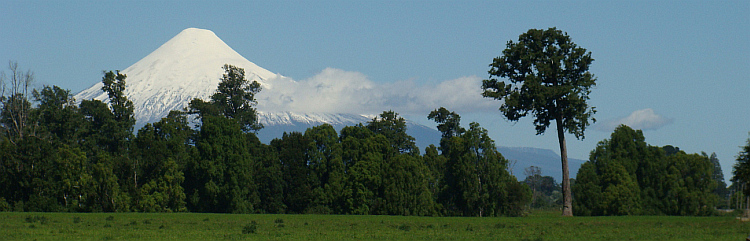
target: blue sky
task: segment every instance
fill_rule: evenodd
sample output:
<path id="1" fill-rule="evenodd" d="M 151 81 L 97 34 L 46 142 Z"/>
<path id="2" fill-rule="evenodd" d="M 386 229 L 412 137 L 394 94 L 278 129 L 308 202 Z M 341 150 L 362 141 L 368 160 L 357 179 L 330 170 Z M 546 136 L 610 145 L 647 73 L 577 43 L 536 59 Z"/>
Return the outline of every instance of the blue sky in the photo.
<path id="1" fill-rule="evenodd" d="M 590 104 L 596 107 L 598 124 L 589 128 L 582 142 L 568 135 L 569 156 L 585 160 L 598 141 L 608 138 L 614 125 L 624 122 L 643 129 L 648 143 L 654 145 L 674 145 L 689 153 L 716 152 L 728 180 L 736 156 L 747 139 L 750 128 L 750 1 L 275 1 L 247 3 L 243 1 L 6 1 L 0 6 L 0 60 L 18 62 L 20 68 L 33 70 L 38 85 L 57 85 L 76 93 L 100 81 L 103 70 L 124 69 L 141 59 L 184 29 L 191 27 L 210 29 L 240 54 L 263 68 L 297 80 L 312 78 L 328 68 L 361 74 L 373 83 L 390 86 L 408 82 L 414 92 L 449 81 L 486 78 L 489 63 L 500 54 L 508 40 L 515 40 L 528 29 L 556 27 L 568 33 L 576 44 L 589 50 L 595 60 L 590 70 L 598 79 L 596 88 L 592 91 Z M 454 108 L 466 122 L 476 121 L 489 130 L 498 145 L 539 147 L 559 151 L 555 131 L 537 137 L 530 116 L 516 124 L 503 120 L 496 108 L 500 103 L 492 108 Z M 432 125 L 420 111 L 405 111 L 404 116 L 425 124 Z"/>

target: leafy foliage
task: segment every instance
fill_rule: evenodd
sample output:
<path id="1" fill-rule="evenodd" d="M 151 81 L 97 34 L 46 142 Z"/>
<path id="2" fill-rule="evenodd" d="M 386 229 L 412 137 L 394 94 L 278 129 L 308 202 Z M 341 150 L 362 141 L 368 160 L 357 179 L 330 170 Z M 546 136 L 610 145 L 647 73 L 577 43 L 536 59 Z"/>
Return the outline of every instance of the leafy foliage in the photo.
<path id="1" fill-rule="evenodd" d="M 317 213 L 344 213 L 345 196 L 344 195 L 345 191 L 344 187 L 346 178 L 345 167 L 342 157 L 343 150 L 335 129 L 330 124 L 323 124 L 323 125 L 310 128 L 305 132 L 304 136 L 310 140 L 312 146 L 308 152 L 309 164 L 312 172 L 316 174 L 318 186 L 314 188 L 313 193 L 314 200 L 310 211 Z"/>
<path id="2" fill-rule="evenodd" d="M 494 59 L 489 72 L 491 77 L 506 78 L 511 82 L 507 83 L 496 78 L 491 78 L 483 81 L 483 96 L 505 101 L 499 108 L 508 120 L 516 121 L 530 113 L 535 116 L 534 123 L 538 134 L 544 133 L 552 120 L 562 120 L 562 126 L 569 132 L 579 138 L 583 138 L 585 129 L 589 124 L 590 119 L 596 121 L 591 117 L 595 112 L 594 108 L 589 108 L 587 102 L 590 91 L 595 84 L 595 78 L 588 70 L 590 65 L 594 60 L 587 50 L 576 45 L 567 34 L 555 28 L 545 30 L 533 29 L 519 36 L 518 42 L 508 41 L 502 56 Z"/>
<path id="3" fill-rule="evenodd" d="M 493 140 L 489 136 L 486 129 L 480 127 L 478 123 L 471 123 L 469 129 L 464 131 L 462 127 L 454 125 L 450 128 L 457 131 L 445 131 L 441 143 L 442 154 L 446 159 L 442 186 L 439 201 L 444 208 L 447 215 L 476 216 L 521 215 L 523 212 L 523 208 L 530 199 L 529 189 L 522 185 L 512 176 L 507 171 L 507 162 L 497 150 Z M 429 115 L 440 124 L 447 123 L 446 119 L 451 119 L 451 122 L 458 122 L 460 116 L 444 108 L 440 108 Z M 440 117 L 446 115 L 450 118 Z"/>
<path id="4" fill-rule="evenodd" d="M 398 153 L 409 153 L 415 155 L 419 153 L 419 150 L 415 143 L 415 139 L 406 133 L 406 123 L 404 118 L 398 116 L 398 114 L 392 111 L 385 111 L 379 115 L 379 118 L 375 118 L 367 124 L 367 128 L 377 135 L 378 134 L 382 135 L 389 140 L 393 149 L 393 154 Z"/>
<path id="5" fill-rule="evenodd" d="M 110 107 L 114 123 L 109 137 L 113 140 L 112 150 L 121 153 L 125 152 L 124 148 L 127 148 L 128 141 L 132 139 L 133 127 L 135 123 L 135 119 L 133 115 L 134 109 L 132 101 L 128 100 L 125 93 L 125 80 L 127 76 L 117 71 L 116 74 L 111 71 L 105 73 L 105 75 L 102 80 L 103 84 L 102 90 L 106 92 L 109 97 Z"/>
<path id="6" fill-rule="evenodd" d="M 312 202 L 313 198 L 313 189 L 319 185 L 317 176 L 310 167 L 308 154 L 313 146 L 310 140 L 297 131 L 292 133 L 284 133 L 282 139 L 276 139 L 271 142 L 271 146 L 277 151 L 279 160 L 282 165 L 282 169 L 284 184 L 284 199 L 288 212 L 293 213 L 304 213 Z"/>
<path id="7" fill-rule="evenodd" d="M 195 144 L 197 151 L 197 156 L 187 164 L 186 177 L 189 181 L 187 191 L 189 196 L 189 207 L 196 211 L 208 212 L 253 213 L 258 202 L 259 196 L 254 178 L 255 171 L 259 169 L 259 163 L 253 156 L 249 145 L 253 138 L 257 141 L 257 137 L 252 134 L 242 132 L 239 123 L 221 116 L 203 116 L 200 130 L 195 137 Z"/>
<path id="8" fill-rule="evenodd" d="M 245 131 L 259 131 L 263 126 L 257 120 L 257 113 L 253 106 L 257 104 L 255 96 L 261 89 L 260 85 L 257 81 L 249 82 L 245 77 L 245 71 L 241 68 L 226 64 L 222 67 L 225 71 L 221 80 L 218 86 L 217 92 L 211 96 L 211 100 L 217 107 L 223 113 L 224 117 L 237 120 Z"/>
<path id="9" fill-rule="evenodd" d="M 712 213 L 713 206 L 718 198 L 714 192 L 716 181 L 712 178 L 713 165 L 707 157 L 696 154 L 689 154 L 679 151 L 667 156 L 665 150 L 677 150 L 673 147 L 661 148 L 650 146 L 646 143 L 641 131 L 620 125 L 612 134 L 610 139 L 599 142 L 596 149 L 591 153 L 590 160 L 581 166 L 573 189 L 575 198 L 574 204 L 576 215 L 621 215 L 644 214 L 689 215 L 707 215 Z"/>
<path id="10" fill-rule="evenodd" d="M 51 142 L 56 142 L 65 143 L 70 145 L 75 144 L 78 139 L 79 129 L 83 124 L 83 119 L 78 108 L 75 104 L 75 101 L 69 91 L 56 86 L 44 86 L 41 91 L 33 90 L 34 99 L 39 103 L 38 107 L 34 109 L 34 116 L 38 117 L 38 123 L 42 133 L 50 133 L 49 138 L 52 138 Z"/>
<path id="11" fill-rule="evenodd" d="M 185 179 L 183 169 L 186 164 L 186 160 L 190 159 L 190 153 L 194 151 L 193 146 L 188 144 L 192 131 L 188 126 L 186 117 L 179 112 L 173 111 L 165 118 L 153 124 L 148 124 L 139 130 L 138 135 L 134 140 L 133 156 L 135 165 L 134 177 L 138 177 L 134 181 L 137 192 L 133 195 L 137 197 L 135 204 L 136 210 L 152 212 L 167 212 L 186 211 L 185 203 L 186 195 L 182 185 Z"/>

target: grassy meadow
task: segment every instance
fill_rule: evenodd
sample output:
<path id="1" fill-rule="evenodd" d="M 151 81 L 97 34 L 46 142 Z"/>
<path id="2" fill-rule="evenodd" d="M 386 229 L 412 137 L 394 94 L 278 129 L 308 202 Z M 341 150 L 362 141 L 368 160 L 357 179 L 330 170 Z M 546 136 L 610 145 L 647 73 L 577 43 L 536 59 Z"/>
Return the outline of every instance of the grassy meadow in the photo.
<path id="1" fill-rule="evenodd" d="M 566 218 L 560 217 L 558 212 L 537 212 L 529 216 L 514 218 L 420 217 L 384 216 L 302 215 L 258 215 L 179 213 L 166 214 L 154 213 L 0 213 L 0 239 L 7 240 L 535 240 L 732 240 L 744 240 L 750 233 L 750 222 L 741 222 L 732 216 L 700 217 L 638 216 L 612 217 L 578 217 Z"/>

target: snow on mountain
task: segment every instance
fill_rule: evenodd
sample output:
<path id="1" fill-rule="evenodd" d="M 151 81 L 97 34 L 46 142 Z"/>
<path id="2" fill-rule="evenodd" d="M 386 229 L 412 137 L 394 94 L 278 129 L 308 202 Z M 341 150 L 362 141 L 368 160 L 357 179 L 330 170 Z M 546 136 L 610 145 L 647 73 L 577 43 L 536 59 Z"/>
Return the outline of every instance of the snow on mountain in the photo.
<path id="1" fill-rule="evenodd" d="M 296 95 L 333 94 L 328 92 L 310 92 L 310 89 L 322 87 L 356 89 L 356 98 L 364 98 L 367 91 L 373 88 L 360 75 L 331 69 L 324 70 L 319 78 L 330 78 L 330 74 L 344 75 L 350 77 L 343 83 L 331 82 L 315 79 L 305 85 L 262 68 L 246 59 L 235 51 L 209 30 L 187 28 L 145 57 L 121 72 L 126 75 L 126 95 L 134 104 L 136 123 L 136 130 L 147 123 L 155 122 L 166 116 L 172 110 L 183 110 L 193 98 L 207 99 L 215 92 L 224 71 L 221 67 L 225 64 L 230 64 L 244 69 L 248 80 L 261 83 L 262 89 L 258 96 L 258 121 L 265 126 L 257 135 L 262 141 L 267 143 L 274 138 L 280 138 L 284 132 L 303 132 L 308 128 L 327 123 L 338 129 L 370 121 L 375 115 L 369 114 L 323 113 L 312 111 L 299 111 L 299 106 L 293 111 L 289 111 L 288 105 L 295 102 L 290 97 Z M 499 151 L 508 159 L 517 161 L 514 174 L 522 180 L 523 168 L 533 165 L 542 167 L 543 175 L 553 175 L 559 182 L 559 156 L 550 150 L 531 148 L 508 148 L 500 147 Z M 423 151 L 426 146 L 439 143 L 440 133 L 435 129 L 407 120 L 407 132 L 416 139 L 417 144 Z M 101 90 L 103 84 L 99 82 L 74 96 L 76 100 L 97 99 L 108 103 L 108 95 Z M 320 105 L 349 104 L 339 98 L 332 98 L 323 102 L 305 103 L 301 107 Z M 583 161 L 571 159 L 571 172 L 574 177 L 577 169 Z M 310 102 L 311 99 L 302 98 L 296 102 Z M 328 86 L 335 84 L 341 86 Z"/>
<path id="2" fill-rule="evenodd" d="M 298 113 L 285 111 L 273 112 L 263 112 L 259 111 L 258 115 L 259 121 L 265 127 L 258 132 L 258 138 L 262 141 L 268 143 L 273 139 L 282 137 L 284 132 L 300 132 L 304 133 L 306 129 L 326 123 L 331 125 L 338 131 L 347 126 L 353 126 L 361 123 L 365 125 L 375 117 L 375 115 L 355 114 L 350 114 L 306 113 L 302 114 Z M 407 134 L 414 136 L 416 145 L 422 150 L 431 144 L 438 145 L 441 137 L 441 133 L 434 129 L 414 122 L 406 119 Z"/>
<path id="3" fill-rule="evenodd" d="M 331 125 L 338 131 L 347 126 L 352 126 L 363 122 L 363 124 L 372 119 L 368 115 L 345 114 L 311 113 L 299 113 L 286 111 L 270 112 L 258 111 L 258 121 L 265 126 L 257 133 L 260 140 L 267 143 L 272 139 L 282 137 L 283 133 L 298 132 L 303 132 L 308 128 L 321 125 L 326 123 Z"/>
<path id="4" fill-rule="evenodd" d="M 181 110 L 194 98 L 208 99 L 210 95 L 214 93 L 224 71 L 221 67 L 225 64 L 231 64 L 245 69 L 247 79 L 251 81 L 255 80 L 261 83 L 264 89 L 268 90 L 272 89 L 272 84 L 267 81 L 279 76 L 260 67 L 244 58 L 227 45 L 210 30 L 189 28 L 184 30 L 147 56 L 121 72 L 127 75 L 126 82 L 126 95 L 134 103 L 135 117 L 139 126 L 152 122 L 158 121 L 172 110 Z M 101 90 L 103 83 L 99 82 L 75 96 L 76 100 L 95 99 L 104 101 L 108 100 L 107 94 Z"/>
<path id="5" fill-rule="evenodd" d="M 260 111 L 258 113 L 259 122 L 262 124 L 269 124 L 290 125 L 300 123 L 315 125 L 326 123 L 333 125 L 345 125 L 361 123 L 371 120 L 373 116 L 368 115 L 348 114 L 313 113 L 300 113 L 285 111 L 270 112 Z"/>
<path id="6" fill-rule="evenodd" d="M 297 82 L 267 70 L 251 62 L 236 52 L 210 30 L 187 28 L 145 57 L 121 72 L 126 75 L 126 95 L 133 102 L 137 129 L 148 123 L 155 122 L 166 116 L 172 110 L 181 110 L 187 106 L 190 100 L 197 98 L 207 100 L 216 90 L 224 71 L 221 67 L 225 64 L 233 65 L 244 69 L 246 78 L 250 81 L 258 81 L 263 89 L 256 97 L 259 103 L 258 108 L 259 122 L 266 127 L 259 132 L 260 139 L 265 142 L 281 136 L 283 132 L 299 131 L 303 132 L 306 128 L 326 123 L 330 124 L 338 129 L 370 120 L 375 116 L 364 114 L 318 113 L 303 111 L 290 112 L 284 106 L 290 103 L 288 88 L 296 86 Z M 95 99 L 107 102 L 109 97 L 102 90 L 103 83 L 99 82 L 74 96 L 76 100 Z M 409 122 L 409 132 L 429 135 L 424 139 L 435 140 L 440 134 L 434 129 Z M 310 106 L 325 104 L 348 104 L 341 102 L 329 102 L 325 103 L 316 103 Z M 419 143 L 421 148 L 432 143 Z M 282 89 L 275 90 L 275 85 Z"/>

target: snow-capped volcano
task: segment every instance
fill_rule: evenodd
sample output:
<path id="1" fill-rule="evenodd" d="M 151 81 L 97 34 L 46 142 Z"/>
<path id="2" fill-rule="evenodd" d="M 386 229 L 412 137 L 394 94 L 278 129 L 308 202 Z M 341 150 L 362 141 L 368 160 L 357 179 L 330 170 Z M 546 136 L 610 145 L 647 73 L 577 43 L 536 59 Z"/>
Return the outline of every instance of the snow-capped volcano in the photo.
<path id="1" fill-rule="evenodd" d="M 172 110 L 183 110 L 194 97 L 206 100 L 215 92 L 224 71 L 221 67 L 225 64 L 230 64 L 244 69 L 246 78 L 250 81 L 258 81 L 263 89 L 256 97 L 258 101 L 259 122 L 266 127 L 259 134 L 262 140 L 267 141 L 273 138 L 280 137 L 282 132 L 303 131 L 308 127 L 327 123 L 339 128 L 368 121 L 373 117 L 372 113 L 351 114 L 302 112 L 293 112 L 284 108 L 285 103 L 289 103 L 290 95 L 282 90 L 297 83 L 293 80 L 273 73 L 251 62 L 232 49 L 210 30 L 187 28 L 145 57 L 121 72 L 126 75 L 126 95 L 133 103 L 137 128 L 165 117 Z M 103 83 L 99 82 L 74 96 L 76 100 L 95 99 L 107 102 L 109 97 L 102 90 Z M 410 123 L 409 131 L 437 132 L 427 127 Z M 283 89 L 274 90 L 274 84 Z M 348 104 L 332 102 L 336 104 Z"/>
<path id="2" fill-rule="evenodd" d="M 240 55 L 209 30 L 189 28 L 184 30 L 147 56 L 121 72 L 127 75 L 126 82 L 126 95 L 134 104 L 134 113 L 138 126 L 157 121 L 164 117 L 172 110 L 180 110 L 187 106 L 190 100 L 196 97 L 207 101 L 216 90 L 221 77 L 224 72 L 222 67 L 225 63 L 245 69 L 245 77 L 250 81 L 258 81 L 261 85 L 263 94 L 273 91 L 273 82 L 278 81 L 288 82 L 293 81 L 258 66 Z M 353 121 L 352 116 L 346 117 L 335 114 L 305 114 L 288 112 L 260 108 L 266 106 L 261 104 L 259 108 L 261 122 L 265 124 L 283 124 L 295 122 L 312 123 L 349 123 Z M 108 101 L 108 95 L 101 90 L 103 84 L 99 82 L 75 96 L 76 100 L 93 99 Z"/>
<path id="3" fill-rule="evenodd" d="M 225 64 L 230 64 L 245 69 L 247 80 L 260 82 L 264 90 L 269 90 L 273 87 L 267 80 L 279 77 L 278 75 L 260 67 L 244 58 L 221 40 L 212 31 L 193 28 L 189 28 L 184 30 L 147 56 L 120 72 L 127 75 L 126 82 L 126 94 L 134 105 L 134 113 L 138 126 L 157 121 L 164 117 L 172 110 L 181 110 L 194 98 L 200 98 L 206 100 L 214 93 L 224 71 L 221 67 Z M 99 82 L 75 96 L 76 100 L 93 99 L 108 101 L 108 95 L 101 90 L 103 84 Z"/>

